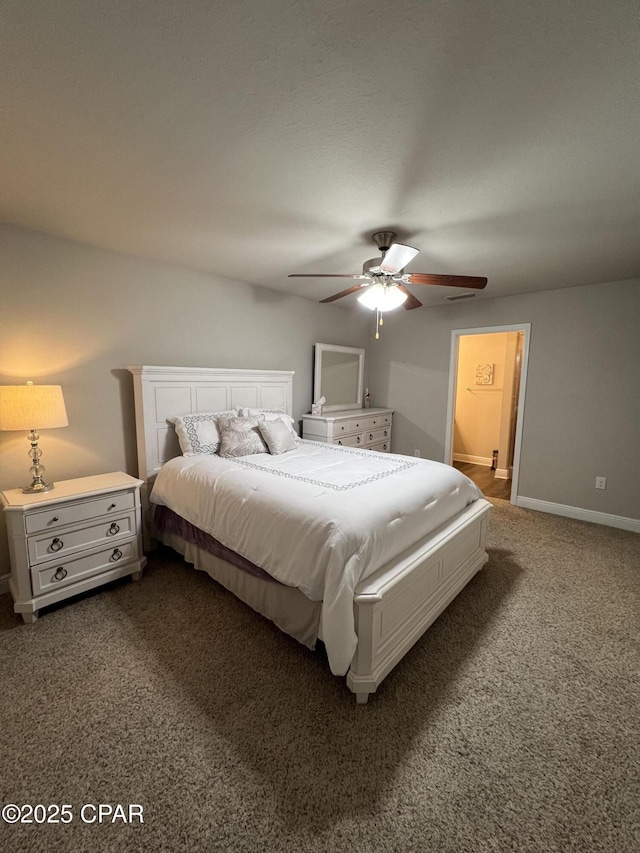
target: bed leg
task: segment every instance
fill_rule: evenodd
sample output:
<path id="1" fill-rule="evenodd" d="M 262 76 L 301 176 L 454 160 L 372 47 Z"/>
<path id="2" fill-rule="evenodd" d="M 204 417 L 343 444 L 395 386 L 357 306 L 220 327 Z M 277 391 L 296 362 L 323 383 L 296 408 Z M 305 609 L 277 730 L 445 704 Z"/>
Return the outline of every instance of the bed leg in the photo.
<path id="1" fill-rule="evenodd" d="M 355 694 L 356 696 L 356 700 L 357 704 L 366 704 L 370 695 L 371 694 L 367 692 L 361 693 L 359 692 Z"/>

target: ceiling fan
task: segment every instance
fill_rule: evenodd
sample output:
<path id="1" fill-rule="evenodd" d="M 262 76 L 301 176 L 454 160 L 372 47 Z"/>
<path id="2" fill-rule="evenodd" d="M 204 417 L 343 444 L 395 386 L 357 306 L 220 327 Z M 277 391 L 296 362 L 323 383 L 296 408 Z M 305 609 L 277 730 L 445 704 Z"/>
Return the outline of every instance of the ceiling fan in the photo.
<path id="1" fill-rule="evenodd" d="M 421 307 L 422 303 L 407 289 L 406 284 L 413 284 L 461 287 L 471 289 L 483 289 L 487 283 L 487 277 L 460 276 L 418 273 L 404 273 L 404 267 L 420 253 L 418 249 L 395 242 L 396 234 L 390 230 L 373 233 L 372 238 L 382 254 L 381 258 L 374 258 L 364 262 L 362 274 L 292 274 L 288 277 L 330 277 L 356 279 L 358 283 L 340 292 L 321 300 L 322 304 L 332 302 L 360 290 L 359 301 L 378 314 L 378 325 L 382 325 L 380 313 L 402 306 L 408 310 Z"/>

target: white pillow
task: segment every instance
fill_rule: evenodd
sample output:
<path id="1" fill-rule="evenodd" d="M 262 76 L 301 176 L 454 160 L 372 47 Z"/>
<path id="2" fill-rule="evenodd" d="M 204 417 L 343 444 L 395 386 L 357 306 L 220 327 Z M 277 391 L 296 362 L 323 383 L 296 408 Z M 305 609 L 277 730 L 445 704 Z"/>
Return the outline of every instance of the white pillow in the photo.
<path id="1" fill-rule="evenodd" d="M 294 426 L 295 421 L 294 418 L 280 410 L 251 408 L 245 407 L 240 407 L 238 411 L 239 416 L 244 417 L 254 417 L 263 416 L 265 421 L 281 421 L 286 425 L 290 433 L 297 439 L 298 436 Z"/>
<path id="2" fill-rule="evenodd" d="M 166 420 L 174 425 L 183 456 L 192 456 L 202 454 L 218 454 L 220 442 L 220 435 L 217 422 L 218 418 L 225 417 L 237 417 L 237 409 L 212 413 L 199 413 L 183 416 L 170 417 Z"/>
<path id="3" fill-rule="evenodd" d="M 219 454 L 223 457 L 238 457 L 270 452 L 261 434 L 259 427 L 264 421 L 259 417 L 236 417 L 228 418 L 222 417 L 219 421 L 220 441 Z"/>
<path id="4" fill-rule="evenodd" d="M 280 420 L 265 421 L 259 423 L 259 430 L 268 448 L 269 452 L 273 455 L 281 454 L 295 449 L 297 445 L 295 440 L 291 433 L 289 426 Z"/>

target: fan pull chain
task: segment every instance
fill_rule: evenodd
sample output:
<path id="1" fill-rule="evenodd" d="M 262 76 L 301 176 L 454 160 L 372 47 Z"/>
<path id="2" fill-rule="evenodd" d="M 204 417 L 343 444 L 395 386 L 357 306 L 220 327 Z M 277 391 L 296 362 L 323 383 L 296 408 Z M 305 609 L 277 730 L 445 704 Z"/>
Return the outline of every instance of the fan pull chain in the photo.
<path id="1" fill-rule="evenodd" d="M 376 333 L 375 337 L 377 341 L 380 337 L 379 332 L 379 328 L 382 324 L 382 322 L 381 313 L 379 309 L 376 309 Z"/>

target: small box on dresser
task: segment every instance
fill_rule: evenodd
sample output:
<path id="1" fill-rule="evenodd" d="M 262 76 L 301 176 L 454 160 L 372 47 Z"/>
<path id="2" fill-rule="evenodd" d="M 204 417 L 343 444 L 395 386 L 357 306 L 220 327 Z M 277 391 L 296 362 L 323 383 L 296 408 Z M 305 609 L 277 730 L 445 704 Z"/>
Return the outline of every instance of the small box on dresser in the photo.
<path id="1" fill-rule="evenodd" d="M 14 611 L 21 614 L 26 622 L 34 622 L 42 608 L 129 574 L 139 580 L 146 561 L 142 549 L 140 489 L 143 482 L 122 472 L 117 472 L 57 482 L 54 489 L 43 494 L 25 494 L 19 489 L 0 492 L 0 501 L 6 518 L 11 562 L 10 590 L 14 601 Z"/>
<path id="2" fill-rule="evenodd" d="M 382 408 L 357 409 L 331 412 L 323 415 L 303 415 L 303 438 L 306 439 L 352 447 L 358 447 L 383 452 L 390 452 L 393 410 Z"/>

